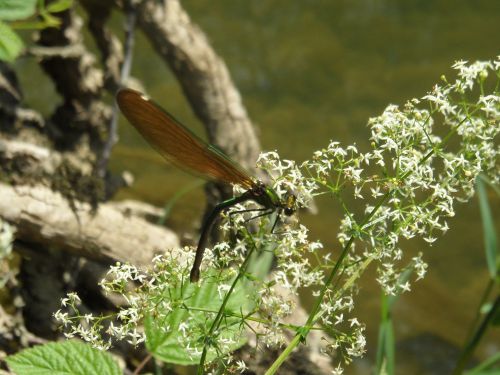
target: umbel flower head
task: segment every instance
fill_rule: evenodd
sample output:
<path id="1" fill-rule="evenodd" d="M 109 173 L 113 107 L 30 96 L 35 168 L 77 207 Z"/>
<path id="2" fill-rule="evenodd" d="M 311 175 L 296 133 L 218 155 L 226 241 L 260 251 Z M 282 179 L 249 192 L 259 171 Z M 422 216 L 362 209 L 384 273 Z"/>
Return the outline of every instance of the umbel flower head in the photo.
<path id="1" fill-rule="evenodd" d="M 106 347 L 112 338 L 124 339 L 136 344 L 145 340 L 149 351 L 165 361 L 165 348 L 155 346 L 147 340 L 161 332 L 166 341 L 182 347 L 194 363 L 226 363 L 226 369 L 243 372 L 245 365 L 232 357 L 231 352 L 245 341 L 247 327 L 255 334 L 257 345 L 288 345 L 292 348 L 305 339 L 311 330 L 324 331 L 324 353 L 332 355 L 339 363 L 334 373 L 341 373 L 343 365 L 365 353 L 364 325 L 354 316 L 357 281 L 370 264 L 377 268 L 376 279 L 385 293 L 395 295 L 411 290 L 410 271 L 415 280 L 423 278 L 428 268 L 421 253 L 416 256 L 406 254 L 402 241 L 419 237 L 431 245 L 448 230 L 448 218 L 455 216 L 454 205 L 456 201 L 467 201 L 474 193 L 474 183 L 480 172 L 494 184 L 499 184 L 500 176 L 498 134 L 500 130 L 500 96 L 499 91 L 500 57 L 493 61 L 468 64 L 462 61 L 456 63 L 457 79 L 450 83 L 445 79 L 421 99 L 412 99 L 402 106 L 389 105 L 381 115 L 368 121 L 371 137 L 371 150 L 364 151 L 332 141 L 301 164 L 279 158 L 276 152 L 262 153 L 257 164 L 273 178 L 273 187 L 280 198 L 293 191 L 300 207 L 307 207 L 315 196 L 325 195 L 339 202 L 343 215 L 337 233 L 339 248 L 325 249 L 321 242 L 311 238 L 307 228 L 295 220 L 279 220 L 280 226 L 275 228 L 276 217 L 252 215 L 253 202 L 235 206 L 226 215 L 221 225 L 225 240 L 215 245 L 203 260 L 200 285 L 190 285 L 187 279 L 193 251 L 188 248 L 174 250 L 154 260 L 152 268 L 145 271 L 123 264 L 112 268 L 108 279 L 102 283 L 107 293 L 121 293 L 129 304 L 109 324 L 103 324 L 104 318 L 58 312 L 57 317 L 70 328 L 69 335 L 78 335 L 100 347 Z M 308 321 L 291 324 L 285 320 L 296 307 L 298 291 L 305 287 L 311 289 L 315 300 L 310 307 Z M 353 198 L 364 205 L 362 210 L 349 206 Z M 75 298 L 64 301 L 77 311 Z M 301 339 L 289 341 L 286 334 L 291 332 Z M 202 291 L 211 298 L 205 301 L 200 295 Z M 145 320 L 147 329 L 140 328 Z"/>

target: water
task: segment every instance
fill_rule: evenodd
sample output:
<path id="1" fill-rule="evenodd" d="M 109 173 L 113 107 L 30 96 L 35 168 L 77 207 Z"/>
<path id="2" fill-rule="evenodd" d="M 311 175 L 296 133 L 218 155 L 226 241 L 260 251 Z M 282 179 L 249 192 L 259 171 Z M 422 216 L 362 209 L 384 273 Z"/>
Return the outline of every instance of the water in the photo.
<path id="1" fill-rule="evenodd" d="M 245 0 L 207 1 L 192 0 L 183 2 L 192 18 L 206 33 L 220 56 L 224 58 L 239 89 L 251 117 L 258 128 L 264 150 L 277 150 L 284 157 L 300 161 L 311 156 L 314 150 L 326 146 L 329 139 L 339 140 L 345 144 L 355 143 L 361 148 L 367 148 L 369 133 L 365 125 L 368 118 L 380 114 L 388 103 L 402 104 L 409 98 L 423 96 L 443 74 L 451 76 L 450 66 L 457 59 L 491 59 L 500 52 L 500 1 L 290 1 L 254 2 Z M 446 373 L 450 359 L 463 342 L 487 278 L 482 247 L 481 227 L 477 204 L 460 205 L 448 234 L 431 248 L 421 242 L 411 242 L 406 249 L 411 252 L 424 251 L 431 268 L 426 279 L 414 285 L 412 293 L 402 297 L 394 309 L 395 330 L 398 343 L 399 373 Z M 162 104 L 188 124 L 201 128 L 189 110 L 169 72 L 152 68 L 163 64 L 149 54 L 149 46 L 138 41 L 141 54 L 136 54 L 135 75 L 145 80 L 149 93 L 163 99 Z M 367 374 L 376 345 L 380 293 L 371 273 L 363 281 L 363 287 L 358 297 L 355 315 L 368 324 L 368 358 L 353 364 L 348 373 Z M 335 237 L 340 214 L 333 202 L 321 201 L 320 215 L 301 218 L 311 228 L 312 238 L 319 238 L 336 254 L 339 250 Z M 172 181 L 179 181 L 177 171 L 171 181 L 165 173 L 160 179 L 156 165 L 150 173 L 144 172 L 141 164 L 142 173 L 136 176 L 140 186 L 135 187 L 136 195 L 160 203 L 173 193 L 163 190 Z M 203 195 L 199 191 L 193 193 L 174 209 L 173 221 L 180 228 L 199 216 L 203 206 L 199 199 Z M 499 336 L 488 335 L 476 356 L 483 359 L 499 349 Z M 170 185 L 174 191 L 190 179 L 183 175 L 184 181 Z M 424 355 L 429 361 L 419 361 Z"/>
<path id="2" fill-rule="evenodd" d="M 491 59 L 500 53 L 500 1 L 432 0 L 379 1 L 375 0 L 313 1 L 297 0 L 256 1 L 240 0 L 184 0 L 183 4 L 195 22 L 205 31 L 219 55 L 225 60 L 240 91 L 250 116 L 258 128 L 264 150 L 277 150 L 283 157 L 300 161 L 310 157 L 313 151 L 327 145 L 329 138 L 346 144 L 355 143 L 366 151 L 369 135 L 366 123 L 368 118 L 380 114 L 389 103 L 401 104 L 411 97 L 422 97 L 443 74 L 451 76 L 450 67 L 455 60 Z M 478 207 L 473 203 L 457 206 L 457 215 L 450 223 L 451 230 L 431 248 L 420 242 L 410 242 L 406 249 L 412 252 L 423 251 L 430 266 L 427 278 L 413 286 L 413 291 L 400 299 L 394 310 L 395 329 L 398 345 L 398 373 L 446 374 L 446 362 L 462 343 L 487 280 Z M 120 193 L 118 199 L 131 197 L 162 204 L 177 191 L 191 182 L 192 178 L 167 166 L 139 137 L 131 127 L 122 123 L 120 144 L 115 149 L 112 162 L 113 170 L 131 169 L 137 181 L 133 187 Z M 203 135 L 203 129 L 192 113 L 171 74 L 151 50 L 148 42 L 139 34 L 137 38 L 133 74 L 144 82 L 149 94 L 190 127 Z M 366 359 L 355 363 L 347 373 L 367 374 L 374 353 L 379 315 L 379 292 L 372 273 L 364 277 L 355 315 L 367 324 L 369 354 Z M 321 210 L 317 216 L 302 216 L 303 221 L 311 228 L 312 237 L 321 239 L 332 252 L 340 252 L 335 238 L 340 216 L 339 208 L 327 199 L 320 202 Z M 199 188 L 185 196 L 175 207 L 169 224 L 181 232 L 191 232 L 203 209 L 203 192 Z M 476 356 L 481 359 L 499 350 L 499 336 L 486 336 Z M 492 204 L 498 207 L 498 197 Z M 496 209 L 497 223 L 500 218 Z"/>

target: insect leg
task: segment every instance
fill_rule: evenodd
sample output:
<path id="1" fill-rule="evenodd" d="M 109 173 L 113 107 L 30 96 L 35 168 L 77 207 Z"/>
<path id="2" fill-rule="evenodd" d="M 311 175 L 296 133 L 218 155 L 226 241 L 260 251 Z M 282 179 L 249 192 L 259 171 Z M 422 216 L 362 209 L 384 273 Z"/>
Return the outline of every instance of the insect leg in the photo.
<path id="1" fill-rule="evenodd" d="M 274 233 L 274 230 L 279 220 L 280 216 L 280 212 L 278 212 L 276 216 L 276 218 L 273 225 L 270 233 Z"/>
<path id="2" fill-rule="evenodd" d="M 190 274 L 190 281 L 194 283 L 199 280 L 200 271 L 199 269 L 203 258 L 203 254 L 207 245 L 211 228 L 221 212 L 226 209 L 238 203 L 241 203 L 248 200 L 253 199 L 253 195 L 249 192 L 247 192 L 239 196 L 220 203 L 214 207 L 212 211 L 206 219 L 202 227 L 201 231 L 200 240 L 199 240 L 192 268 Z"/>

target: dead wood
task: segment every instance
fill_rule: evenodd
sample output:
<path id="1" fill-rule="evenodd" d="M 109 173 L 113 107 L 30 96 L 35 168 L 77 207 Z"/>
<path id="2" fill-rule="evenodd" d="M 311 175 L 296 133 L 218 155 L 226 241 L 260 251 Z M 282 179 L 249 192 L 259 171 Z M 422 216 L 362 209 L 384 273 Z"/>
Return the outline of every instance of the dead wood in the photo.
<path id="1" fill-rule="evenodd" d="M 74 202 L 74 211 L 68 202 L 61 194 L 43 186 L 10 186 L 6 184 L 0 183 L 0 215 L 5 220 L 16 227 L 16 238 L 31 243 L 35 243 L 43 247 L 61 249 L 86 258 L 108 262 L 119 261 L 132 263 L 138 265 L 148 265 L 155 254 L 170 249 L 179 245 L 177 237 L 174 233 L 165 228 L 159 227 L 131 214 L 121 203 L 102 203 L 96 213 L 92 215 L 92 208 L 88 203 Z"/>
<path id="2" fill-rule="evenodd" d="M 89 0 L 90 29 L 101 52 L 104 72 L 94 66 L 96 59 L 85 47 L 82 38 L 82 21 L 73 10 L 61 13 L 62 27 L 43 30 L 38 40 L 39 46 L 30 50 L 41 60 L 41 65 L 54 82 L 63 101 L 48 121 L 18 106 L 22 98 L 16 86 L 0 83 L 7 93 L 6 100 L 0 100 L 0 113 L 21 121 L 31 121 L 47 135 L 48 142 L 32 142 L 25 138 L 4 138 L 0 145 L 0 159 L 19 162 L 23 168 L 11 169 L 19 174 L 30 175 L 30 179 L 8 177 L 17 184 L 0 183 L 0 216 L 17 228 L 17 243 L 26 243 L 27 262 L 23 262 L 20 277 L 25 285 L 24 301 L 28 304 L 23 310 L 32 332 L 37 331 L 44 337 L 52 335 L 53 327 L 49 314 L 56 309 L 59 299 L 74 280 L 63 276 L 74 271 L 88 280 L 105 269 L 95 262 L 86 268 L 76 256 L 95 260 L 102 264 L 118 260 L 146 266 L 156 252 L 178 246 L 178 238 L 171 232 L 148 222 L 144 217 L 156 217 L 159 211 L 151 207 L 127 203 L 102 203 L 97 207 L 84 198 L 89 189 L 82 189 L 83 177 L 91 174 L 106 142 L 110 110 L 101 100 L 103 88 L 114 91 L 122 58 L 117 39 L 104 27 L 109 13 L 109 5 Z M 145 0 L 136 4 L 138 23 L 156 50 L 173 71 L 194 111 L 207 128 L 210 141 L 251 171 L 260 150 L 260 145 L 239 93 L 222 59 L 215 53 L 203 32 L 192 22 L 177 0 L 163 1 Z M 321 337 L 312 334 L 307 347 L 295 352 L 288 364 L 287 373 L 325 373 L 329 367 L 319 353 Z M 245 347 L 240 353 L 255 373 L 261 373 L 280 352 L 274 349 L 253 357 L 252 348 Z M 61 167 L 68 164 L 79 173 L 60 173 Z M 296 324 L 305 321 L 304 311 L 297 308 Z M 97 292 L 92 291 L 92 297 L 97 302 Z M 102 11 L 98 18 L 91 13 Z M 53 176 L 62 183 L 54 183 Z"/>
<path id="3" fill-rule="evenodd" d="M 170 67 L 176 76 L 193 110 L 207 128 L 209 136 L 209 140 L 230 156 L 249 169 L 253 169 L 260 150 L 260 145 L 239 93 L 224 62 L 215 52 L 204 34 L 190 19 L 178 0 L 171 0 L 163 2 L 151 1 L 141 1 L 137 8 L 138 16 L 138 23 L 149 39 L 157 52 Z"/>

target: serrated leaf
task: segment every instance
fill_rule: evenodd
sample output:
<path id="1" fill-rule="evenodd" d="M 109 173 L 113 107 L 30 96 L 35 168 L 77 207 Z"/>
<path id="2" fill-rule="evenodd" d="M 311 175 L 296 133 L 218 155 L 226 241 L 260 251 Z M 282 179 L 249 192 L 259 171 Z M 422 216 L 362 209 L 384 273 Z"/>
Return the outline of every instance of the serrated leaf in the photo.
<path id="1" fill-rule="evenodd" d="M 12 62 L 19 55 L 24 47 L 24 43 L 16 33 L 6 24 L 0 21 L 0 60 Z"/>
<path id="2" fill-rule="evenodd" d="M 76 375 L 93 375 L 97 374 L 108 375 L 119 375 L 121 372 L 117 364 L 108 353 L 93 348 L 88 344 L 75 341 L 68 341 L 59 343 L 51 343 L 34 347 L 23 351 L 15 355 L 7 357 L 6 361 L 11 370 L 18 375 L 65 375 L 69 374 Z"/>
<path id="3" fill-rule="evenodd" d="M 37 0 L 0 0 L 0 20 L 11 21 L 19 20 L 27 18 L 31 16 L 35 13 Z"/>
<path id="4" fill-rule="evenodd" d="M 72 0 L 58 0 L 49 4 L 46 8 L 47 12 L 54 13 L 61 12 L 70 8 L 73 2 Z"/>
<path id="5" fill-rule="evenodd" d="M 200 285 L 185 282 L 182 286 L 169 288 L 168 293 L 168 300 L 184 301 L 171 311 L 160 312 L 155 318 L 150 317 L 145 320 L 146 347 L 156 358 L 168 363 L 173 363 L 183 365 L 191 365 L 199 362 L 203 346 L 202 338 L 188 337 L 190 349 L 198 350 L 198 354 L 192 354 L 186 350 L 186 339 L 183 334 L 184 325 L 197 326 L 201 331 L 208 332 L 216 314 L 222 303 L 222 299 L 219 295 L 217 277 L 209 277 Z M 224 349 L 218 348 L 223 352 L 232 351 L 242 346 L 246 340 L 240 316 L 248 312 L 252 304 L 246 296 L 245 288 L 236 286 L 225 308 L 226 315 L 221 324 L 218 337 L 234 342 Z M 207 361 L 212 360 L 216 355 L 216 351 L 212 347 L 207 354 Z"/>

